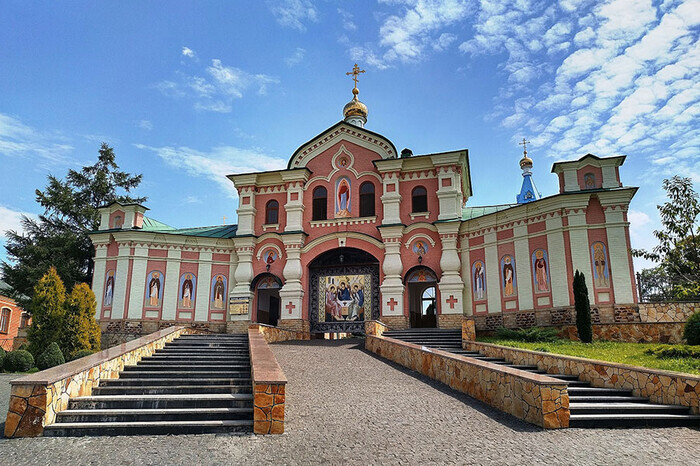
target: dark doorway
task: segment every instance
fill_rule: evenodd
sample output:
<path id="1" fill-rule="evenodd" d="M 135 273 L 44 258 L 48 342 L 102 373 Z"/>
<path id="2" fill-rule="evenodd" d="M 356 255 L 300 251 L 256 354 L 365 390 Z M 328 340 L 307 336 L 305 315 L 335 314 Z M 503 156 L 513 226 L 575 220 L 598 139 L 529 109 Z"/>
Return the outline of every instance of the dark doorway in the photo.
<path id="1" fill-rule="evenodd" d="M 409 301 L 409 323 L 411 328 L 435 328 L 437 324 L 437 278 L 433 271 L 429 268 L 420 266 L 410 270 L 406 277 L 406 285 Z"/>
<path id="2" fill-rule="evenodd" d="M 273 274 L 263 274 L 255 278 L 252 284 L 256 294 L 256 322 L 273 326 L 277 326 L 280 315 L 280 302 L 279 291 L 282 285 L 281 280 Z"/>

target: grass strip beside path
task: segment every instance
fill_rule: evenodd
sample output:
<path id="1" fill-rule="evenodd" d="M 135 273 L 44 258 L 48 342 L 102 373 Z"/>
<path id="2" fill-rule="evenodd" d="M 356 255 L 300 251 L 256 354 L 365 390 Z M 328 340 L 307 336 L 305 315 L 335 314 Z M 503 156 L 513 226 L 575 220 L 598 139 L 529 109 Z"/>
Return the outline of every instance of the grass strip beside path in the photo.
<path id="1" fill-rule="evenodd" d="M 679 345 L 667 345 L 640 343 L 630 343 L 599 341 L 587 344 L 576 341 L 564 340 L 559 340 L 555 342 L 540 342 L 532 343 L 510 340 L 499 339 L 495 337 L 478 338 L 478 341 L 505 346 L 579 357 L 657 369 L 694 374 L 700 374 L 700 359 L 686 358 L 662 359 L 652 355 L 644 354 L 647 349 L 665 347 L 671 348 Z"/>

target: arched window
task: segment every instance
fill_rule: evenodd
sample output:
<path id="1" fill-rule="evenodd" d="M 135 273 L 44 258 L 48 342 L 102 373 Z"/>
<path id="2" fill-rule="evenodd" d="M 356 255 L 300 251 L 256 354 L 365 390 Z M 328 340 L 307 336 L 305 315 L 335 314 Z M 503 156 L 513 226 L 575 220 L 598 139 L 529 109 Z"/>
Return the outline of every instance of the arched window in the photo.
<path id="1" fill-rule="evenodd" d="M 435 315 L 436 299 L 436 290 L 434 286 L 430 286 L 424 290 L 421 296 L 421 311 L 423 316 L 430 315 Z"/>
<path id="2" fill-rule="evenodd" d="M 375 215 L 375 191 L 374 184 L 370 181 L 363 183 L 360 187 L 360 217 L 367 217 Z"/>
<path id="3" fill-rule="evenodd" d="M 25 328 L 29 325 L 30 317 L 28 313 L 27 312 L 23 312 L 21 315 L 20 326 L 19 328 Z"/>
<path id="4" fill-rule="evenodd" d="M 419 186 L 414 188 L 412 192 L 412 213 L 416 213 L 427 212 L 428 210 L 427 190 L 423 186 Z"/>
<path id="5" fill-rule="evenodd" d="M 2 308 L 2 310 L 0 316 L 0 333 L 8 333 L 10 321 L 11 314 L 11 310 L 8 308 Z"/>
<path id="6" fill-rule="evenodd" d="M 279 210 L 279 205 L 278 201 L 274 200 L 270 200 L 266 205 L 265 214 L 265 224 L 271 225 L 278 224 Z"/>
<path id="7" fill-rule="evenodd" d="M 325 187 L 320 186 L 315 188 L 313 192 L 312 219 L 313 220 L 327 220 L 327 191 Z"/>

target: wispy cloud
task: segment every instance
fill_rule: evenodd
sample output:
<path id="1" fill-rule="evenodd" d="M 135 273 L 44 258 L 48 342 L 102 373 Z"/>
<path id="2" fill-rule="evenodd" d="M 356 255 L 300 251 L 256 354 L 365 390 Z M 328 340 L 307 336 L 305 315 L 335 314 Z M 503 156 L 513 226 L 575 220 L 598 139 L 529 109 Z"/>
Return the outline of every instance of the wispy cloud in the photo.
<path id="1" fill-rule="evenodd" d="M 0 205 L 0 240 L 6 238 L 6 232 L 10 230 L 20 233 L 24 230 L 21 224 L 22 216 L 33 218 L 37 218 L 37 215 L 31 213 L 13 209 L 4 205 Z"/>
<path id="2" fill-rule="evenodd" d="M 193 50 L 186 46 L 183 46 L 182 49 L 182 56 L 190 58 L 196 58 L 196 54 Z"/>
<path id="3" fill-rule="evenodd" d="M 308 0 L 269 0 L 268 5 L 277 22 L 283 26 L 292 28 L 302 32 L 306 30 L 306 24 L 310 22 L 314 22 L 318 21 L 318 10 L 312 2 Z"/>
<path id="4" fill-rule="evenodd" d="M 354 31 L 358 28 L 354 21 L 354 15 L 346 10 L 338 7 L 337 11 L 342 21 L 343 28 L 347 31 Z"/>
<path id="5" fill-rule="evenodd" d="M 621 153 L 652 158 L 652 170 L 665 173 L 682 171 L 700 181 L 700 130 L 696 129 L 700 108 L 700 46 L 698 34 L 700 22 L 700 2 L 671 0 L 658 5 L 648 0 L 566 1 L 555 4 L 517 0 L 492 1 L 482 0 L 479 5 L 472 38 L 459 44 L 460 51 L 472 57 L 487 54 L 505 56 L 500 68 L 508 75 L 508 83 L 501 89 L 494 115 L 507 127 L 531 134 L 533 145 L 551 157 L 568 158 L 590 152 L 603 156 Z"/>
<path id="6" fill-rule="evenodd" d="M 74 148 L 62 136 L 42 131 L 25 124 L 18 118 L 0 113 L 0 155 L 10 157 L 39 157 L 42 162 L 50 166 L 58 164 L 69 164 L 73 162 L 70 156 Z"/>
<path id="7" fill-rule="evenodd" d="M 287 160 L 269 156 L 256 149 L 245 149 L 232 146 L 217 146 L 207 152 L 185 147 L 175 147 L 167 146 L 157 147 L 140 144 L 134 144 L 139 149 L 146 150 L 154 153 L 172 167 L 185 171 L 192 176 L 205 177 L 217 183 L 222 190 L 232 197 L 238 197 L 233 185 L 225 176 L 229 174 L 264 171 L 282 169 L 286 167 Z"/>
<path id="8" fill-rule="evenodd" d="M 177 80 L 164 80 L 158 83 L 154 87 L 167 97 L 179 99 L 186 98 L 193 101 L 193 105 L 196 110 L 228 113 L 232 111 L 234 100 L 242 98 L 247 91 L 254 90 L 259 95 L 265 95 L 269 85 L 280 83 L 278 78 L 264 74 L 253 74 L 236 67 L 224 65 L 220 59 L 212 59 L 210 65 L 204 68 L 200 75 L 192 75 L 181 72 L 176 72 Z"/>
<path id="9" fill-rule="evenodd" d="M 149 120 L 140 120 L 138 123 L 138 127 L 142 129 L 147 130 L 149 131 L 153 129 L 153 125 L 151 121 Z"/>
<path id="10" fill-rule="evenodd" d="M 292 55 L 291 55 L 285 59 L 286 64 L 291 67 L 296 65 L 302 62 L 304 58 L 306 51 L 304 48 L 297 47 Z"/>

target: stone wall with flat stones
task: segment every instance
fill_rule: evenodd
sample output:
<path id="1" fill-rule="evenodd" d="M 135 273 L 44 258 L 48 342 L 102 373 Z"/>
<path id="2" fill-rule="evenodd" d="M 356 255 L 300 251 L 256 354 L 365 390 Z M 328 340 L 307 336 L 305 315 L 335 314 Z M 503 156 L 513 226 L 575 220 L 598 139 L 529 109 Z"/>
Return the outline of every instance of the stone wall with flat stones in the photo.
<path id="1" fill-rule="evenodd" d="M 382 336 L 366 335 L 365 348 L 380 356 L 434 379 L 500 410 L 531 423 L 546 428 L 566 428 L 569 424 L 569 407 L 568 384 L 564 381 L 548 377 L 461 356 L 435 349 L 425 350 L 417 345 Z"/>
<path id="2" fill-rule="evenodd" d="M 404 330 L 409 328 L 409 323 L 407 317 L 403 316 L 382 316 L 381 321 L 385 324 L 392 330 Z"/>
<path id="3" fill-rule="evenodd" d="M 290 329 L 281 328 L 268 325 L 255 323 L 250 325 L 248 329 L 257 330 L 262 334 L 266 342 L 270 343 L 294 340 L 310 340 L 311 335 L 307 332 L 302 332 Z"/>
<path id="4" fill-rule="evenodd" d="M 226 333 L 226 322 L 193 322 L 191 321 L 155 320 L 120 319 L 118 320 L 104 320 L 99 322 L 102 334 L 101 345 L 102 350 L 118 345 L 172 326 L 181 326 L 190 328 L 193 331 L 198 331 L 202 333 Z"/>
<path id="5" fill-rule="evenodd" d="M 438 327 L 444 329 L 460 329 L 462 324 L 463 314 L 438 314 Z"/>
<path id="6" fill-rule="evenodd" d="M 696 302 L 662 302 L 658 303 L 639 303 L 639 314 L 642 322 L 686 322 L 690 316 L 696 312 L 700 312 L 700 303 Z"/>
<path id="7" fill-rule="evenodd" d="M 631 323 L 593 324 L 593 338 L 597 340 L 604 340 L 620 342 L 647 343 L 680 344 L 684 342 L 683 335 L 684 323 L 676 322 L 652 322 L 640 323 Z M 579 340 L 576 325 L 560 327 L 560 337 L 572 340 Z"/>
<path id="8" fill-rule="evenodd" d="M 310 325 L 308 320 L 298 319 L 281 319 L 277 322 L 279 327 L 299 332 L 310 333 Z"/>
<path id="9" fill-rule="evenodd" d="M 638 367 L 615 363 L 608 363 L 582 358 L 501 346 L 492 344 L 471 341 L 464 344 L 468 350 L 481 352 L 490 357 L 503 358 L 517 365 L 535 365 L 549 373 L 574 375 L 596 387 L 611 388 L 631 390 L 635 396 L 648 397 L 652 403 L 687 406 L 696 414 L 700 413 L 700 376 Z"/>

